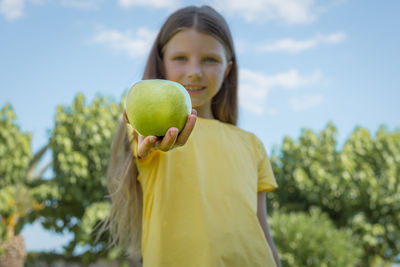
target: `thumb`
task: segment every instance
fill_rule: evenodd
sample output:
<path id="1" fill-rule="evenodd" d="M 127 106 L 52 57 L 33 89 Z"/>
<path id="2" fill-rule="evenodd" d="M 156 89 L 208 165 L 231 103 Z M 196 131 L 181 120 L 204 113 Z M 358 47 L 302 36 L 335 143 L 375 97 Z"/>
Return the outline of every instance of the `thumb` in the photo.
<path id="1" fill-rule="evenodd" d="M 151 136 L 145 137 L 139 136 L 138 142 L 137 153 L 137 154 L 139 158 L 143 158 L 147 157 L 153 147 L 154 147 L 157 140 L 157 137 L 155 136 Z"/>
<path id="2" fill-rule="evenodd" d="M 126 123 L 129 123 L 129 121 L 126 111 L 126 109 L 124 109 L 123 112 L 123 118 Z"/>

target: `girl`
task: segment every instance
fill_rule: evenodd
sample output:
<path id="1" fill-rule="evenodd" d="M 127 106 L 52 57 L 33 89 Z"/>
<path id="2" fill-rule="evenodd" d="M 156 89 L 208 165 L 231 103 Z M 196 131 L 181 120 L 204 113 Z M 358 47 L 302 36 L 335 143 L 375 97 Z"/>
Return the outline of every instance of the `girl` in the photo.
<path id="1" fill-rule="evenodd" d="M 159 266 L 230 266 L 281 266 L 267 223 L 265 193 L 277 187 L 264 147 L 257 136 L 235 127 L 238 115 L 237 92 L 237 63 L 230 31 L 225 19 L 209 6 L 183 8 L 172 14 L 162 27 L 151 50 L 142 79 L 167 79 L 181 83 L 189 92 L 194 110 L 188 118 L 185 128 L 178 134 L 177 128 L 170 128 L 162 139 L 154 136 L 141 137 L 131 128 L 124 113 L 125 122 L 121 123 L 114 138 L 108 172 L 108 186 L 111 196 L 112 206 L 108 222 L 114 242 L 125 246 L 136 257 L 142 257 L 144 266 L 154 267 Z"/>

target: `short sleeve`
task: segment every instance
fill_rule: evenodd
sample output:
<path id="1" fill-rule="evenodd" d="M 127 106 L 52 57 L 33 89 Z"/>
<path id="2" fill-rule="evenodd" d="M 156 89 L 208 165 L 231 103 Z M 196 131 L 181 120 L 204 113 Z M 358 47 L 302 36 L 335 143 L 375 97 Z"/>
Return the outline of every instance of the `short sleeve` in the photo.
<path id="1" fill-rule="evenodd" d="M 256 136 L 255 138 L 255 142 L 258 164 L 258 183 L 257 187 L 258 192 L 262 191 L 269 192 L 277 188 L 278 186 L 274 175 L 272 169 L 270 162 L 263 144 L 262 143 Z"/>

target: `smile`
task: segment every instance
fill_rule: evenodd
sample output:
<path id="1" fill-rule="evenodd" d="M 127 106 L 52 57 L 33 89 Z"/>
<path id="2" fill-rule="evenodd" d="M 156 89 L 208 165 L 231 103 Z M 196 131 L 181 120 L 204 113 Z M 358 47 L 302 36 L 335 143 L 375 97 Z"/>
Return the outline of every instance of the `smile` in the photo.
<path id="1" fill-rule="evenodd" d="M 205 87 L 203 86 L 185 86 L 186 90 L 190 93 L 194 94 L 199 93 L 205 90 Z"/>

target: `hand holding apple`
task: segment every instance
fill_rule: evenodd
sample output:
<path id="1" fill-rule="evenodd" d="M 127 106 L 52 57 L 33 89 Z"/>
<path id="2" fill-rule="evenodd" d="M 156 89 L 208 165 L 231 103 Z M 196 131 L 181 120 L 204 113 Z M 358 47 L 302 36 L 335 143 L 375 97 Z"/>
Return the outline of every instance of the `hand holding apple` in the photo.
<path id="1" fill-rule="evenodd" d="M 185 88 L 178 83 L 166 80 L 156 79 L 151 80 L 144 80 L 137 83 L 131 88 L 127 96 L 126 107 L 124 111 L 124 117 L 126 121 L 131 124 L 138 134 L 138 156 L 141 158 L 147 156 L 152 149 L 157 149 L 163 151 L 167 151 L 177 146 L 180 146 L 185 144 L 194 127 L 197 113 L 191 107 L 190 97 Z"/>
<path id="2" fill-rule="evenodd" d="M 138 134 L 138 149 L 137 153 L 139 158 L 143 158 L 147 157 L 151 150 L 154 149 L 160 150 L 165 152 L 170 150 L 176 147 L 183 146 L 187 141 L 191 133 L 194 128 L 197 116 L 197 112 L 193 108 L 191 114 L 188 118 L 184 127 L 180 133 L 178 134 L 177 128 L 173 127 L 170 128 L 162 139 L 159 137 L 154 136 L 150 136 L 144 137 Z M 126 114 L 126 110 L 124 110 L 124 120 L 129 124 L 129 120 Z"/>

